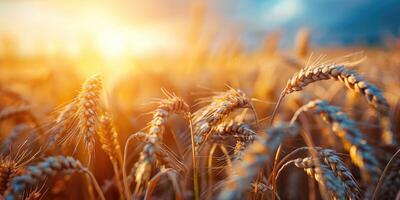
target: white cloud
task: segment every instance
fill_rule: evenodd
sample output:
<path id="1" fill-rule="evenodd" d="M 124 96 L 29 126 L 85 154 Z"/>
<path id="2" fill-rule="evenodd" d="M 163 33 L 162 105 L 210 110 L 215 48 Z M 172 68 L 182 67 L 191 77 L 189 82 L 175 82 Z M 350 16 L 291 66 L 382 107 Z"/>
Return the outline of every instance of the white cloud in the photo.
<path id="1" fill-rule="evenodd" d="M 268 22 L 273 26 L 283 24 L 293 19 L 297 16 L 302 13 L 303 9 L 302 3 L 301 0 L 279 0 L 272 6 L 268 8 L 266 8 L 265 12 L 263 15 L 263 19 Z"/>

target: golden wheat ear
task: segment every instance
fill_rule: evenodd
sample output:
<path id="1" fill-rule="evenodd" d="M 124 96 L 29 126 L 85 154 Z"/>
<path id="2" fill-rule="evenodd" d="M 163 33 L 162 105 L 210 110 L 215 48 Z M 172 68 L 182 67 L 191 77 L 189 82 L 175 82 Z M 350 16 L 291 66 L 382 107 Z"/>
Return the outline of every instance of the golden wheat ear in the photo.
<path id="1" fill-rule="evenodd" d="M 95 74 L 87 79 L 83 85 L 81 90 L 78 96 L 78 117 L 79 135 L 84 138 L 84 143 L 87 148 L 91 154 L 94 149 L 95 137 L 94 137 L 96 133 L 99 129 L 99 118 L 102 110 L 101 103 L 102 80 L 101 76 L 99 74 Z"/>
<path id="2" fill-rule="evenodd" d="M 211 96 L 210 104 L 200 109 L 194 113 L 193 121 L 196 143 L 197 146 L 201 146 L 204 142 L 208 135 L 218 124 L 222 122 L 233 112 L 238 109 L 249 108 L 251 109 L 255 117 L 256 122 L 258 122 L 257 114 L 255 109 L 250 100 L 243 91 L 236 89 L 230 88 L 228 91 L 220 93 L 212 97 Z"/>
<path id="3" fill-rule="evenodd" d="M 190 108 L 186 102 L 182 99 L 164 89 L 161 90 L 167 98 L 156 101 L 158 105 L 156 109 L 152 112 L 153 116 L 152 120 L 148 124 L 148 131 L 144 134 L 140 134 L 144 139 L 145 144 L 139 158 L 134 167 L 135 171 L 135 177 L 136 187 L 134 193 L 137 196 L 140 192 L 144 184 L 151 179 L 151 176 L 157 167 L 156 163 L 179 170 L 185 170 L 184 166 L 180 162 L 180 161 L 167 151 L 163 149 L 162 142 L 168 118 L 171 114 L 183 114 L 186 120 L 190 114 Z M 124 181 L 127 184 L 125 166 L 123 167 Z M 125 158 L 127 151 L 124 151 L 124 164 L 125 162 Z M 130 137 L 129 141 L 137 135 Z M 126 143 L 125 149 L 128 147 Z"/>

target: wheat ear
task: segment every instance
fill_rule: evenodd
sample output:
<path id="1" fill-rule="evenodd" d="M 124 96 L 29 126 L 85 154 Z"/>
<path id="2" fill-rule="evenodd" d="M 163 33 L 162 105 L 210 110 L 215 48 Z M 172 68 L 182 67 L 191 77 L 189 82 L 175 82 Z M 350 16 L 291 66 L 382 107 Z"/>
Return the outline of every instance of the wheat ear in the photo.
<path id="1" fill-rule="evenodd" d="M 22 175 L 15 177 L 12 181 L 10 190 L 5 196 L 5 200 L 12 200 L 16 199 L 24 192 L 29 188 L 33 187 L 43 180 L 48 176 L 52 176 L 58 173 L 70 173 L 77 172 L 84 173 L 89 176 L 98 193 L 99 197 L 103 200 L 106 200 L 96 180 L 91 172 L 86 168 L 78 161 L 71 157 L 56 156 L 54 157 L 48 157 L 43 161 L 38 163 L 38 164 L 27 167 L 25 171 Z"/>
<path id="2" fill-rule="evenodd" d="M 138 162 L 134 165 L 135 171 L 135 181 L 136 183 L 135 194 L 138 194 L 141 185 L 149 180 L 154 167 L 157 160 L 164 164 L 171 164 L 171 161 L 165 157 L 169 155 L 164 152 L 162 152 L 159 146 L 164 134 L 165 127 L 168 118 L 170 114 L 183 114 L 186 119 L 190 119 L 190 109 L 187 103 L 182 99 L 176 96 L 176 95 L 165 90 L 162 90 L 167 97 L 166 99 L 161 99 L 155 103 L 159 104 L 157 108 L 153 113 L 153 117 L 152 121 L 148 124 L 148 133 L 144 135 L 146 139 L 145 141 L 146 143 L 141 153 Z M 123 168 L 124 178 L 124 182 L 128 183 L 127 182 L 125 167 Z M 127 141 L 125 148 L 124 156 L 125 156 L 128 142 Z M 135 136 L 133 134 L 130 138 Z M 125 157 L 124 162 L 125 164 Z"/>
<path id="3" fill-rule="evenodd" d="M 330 168 L 337 177 L 339 177 L 342 182 L 343 186 L 345 187 L 346 197 L 350 198 L 351 199 L 358 199 L 360 195 L 360 189 L 358 184 L 351 172 L 337 154 L 334 150 L 328 149 L 319 149 L 318 152 L 319 157 L 322 161 L 325 164 L 330 167 Z"/>
<path id="4" fill-rule="evenodd" d="M 122 163 L 122 154 L 120 144 L 118 139 L 118 135 L 117 131 L 116 131 L 111 118 L 107 113 L 104 113 L 100 120 L 102 127 L 101 131 L 98 132 L 99 140 L 102 145 L 102 149 L 106 152 L 109 157 L 111 161 L 115 162 L 119 165 L 123 164 Z"/>
<path id="5" fill-rule="evenodd" d="M 319 66 L 312 66 L 306 67 L 301 70 L 291 78 L 288 81 L 285 90 L 285 94 L 289 94 L 296 91 L 300 91 L 309 84 L 319 81 L 323 80 L 332 79 L 338 80 L 344 83 L 348 88 L 352 89 L 361 94 L 366 98 L 369 104 L 376 108 L 384 113 L 388 111 L 389 106 L 381 91 L 374 85 L 368 82 L 355 71 L 347 68 L 343 65 L 334 65 L 336 64 L 328 65 L 324 64 Z"/>
<path id="6" fill-rule="evenodd" d="M 217 199 L 221 200 L 240 199 L 243 192 L 251 188 L 251 183 L 257 175 L 259 171 L 265 163 L 273 158 L 276 149 L 283 141 L 287 136 L 297 134 L 297 129 L 296 125 L 290 125 L 282 123 L 275 127 L 271 128 L 267 130 L 267 134 L 261 136 L 254 141 L 245 151 L 242 160 L 237 160 L 234 164 L 232 169 L 229 173 L 228 179 L 219 195 Z"/>
<path id="7" fill-rule="evenodd" d="M 88 78 L 82 86 L 81 90 L 78 96 L 78 111 L 77 109 L 78 119 L 79 135 L 84 138 L 84 142 L 89 152 L 93 151 L 94 147 L 94 143 L 95 141 L 94 137 L 98 129 L 99 123 L 99 115 L 101 110 L 100 103 L 100 95 L 102 88 L 102 80 L 100 75 L 96 74 Z"/>
<path id="8" fill-rule="evenodd" d="M 225 92 L 211 98 L 211 103 L 207 106 L 202 108 L 195 113 L 193 118 L 194 124 L 194 128 L 196 139 L 196 144 L 199 145 L 203 143 L 207 139 L 208 135 L 215 126 L 221 123 L 225 119 L 235 110 L 241 108 L 250 108 L 253 112 L 257 122 L 257 116 L 254 108 L 252 104 L 250 99 L 240 90 L 236 90 L 232 88 Z"/>
<path id="9" fill-rule="evenodd" d="M 338 80 L 342 82 L 349 88 L 364 96 L 369 104 L 370 105 L 378 110 L 382 114 L 385 119 L 385 122 L 382 122 L 384 126 L 385 131 L 382 137 L 385 143 L 390 144 L 395 143 L 396 140 L 391 129 L 391 125 L 389 119 L 389 105 L 386 99 L 383 95 L 380 89 L 366 80 L 354 70 L 346 68 L 344 65 L 337 65 L 334 64 L 330 65 L 324 65 L 312 67 L 307 67 L 303 69 L 291 78 L 288 82 L 285 89 L 285 93 L 288 94 L 293 93 L 291 92 L 302 90 L 306 86 L 311 83 L 318 81 L 327 79 L 331 79 Z"/>
<path id="10" fill-rule="evenodd" d="M 101 131 L 98 131 L 99 140 L 101 144 L 103 149 L 109 157 L 112 163 L 116 181 L 116 184 L 122 198 L 129 198 L 128 190 L 125 188 L 129 187 L 122 182 L 120 174 L 120 169 L 122 165 L 122 154 L 120 144 L 118 140 L 118 134 L 113 125 L 111 117 L 105 112 L 100 119 L 101 127 L 102 127 Z"/>
<path id="11" fill-rule="evenodd" d="M 280 103 L 285 96 L 296 91 L 300 91 L 304 89 L 303 88 L 312 83 L 323 80 L 332 79 L 342 82 L 349 88 L 364 96 L 369 104 L 376 109 L 382 114 L 384 118 L 389 118 L 389 105 L 387 101 L 380 90 L 374 85 L 365 80 L 365 79 L 354 70 L 346 68 L 344 65 L 330 64 L 321 64 L 323 65 L 312 66 L 308 66 L 302 69 L 289 79 L 284 90 L 282 92 L 279 99 L 276 107 L 273 114 L 272 120 Z M 390 120 L 386 119 L 382 124 L 385 131 L 382 137 L 385 143 L 390 144 L 394 144 L 396 141 L 391 127 Z"/>
<path id="12" fill-rule="evenodd" d="M 219 124 L 216 126 L 215 131 L 212 132 L 211 136 L 209 136 L 209 140 L 212 142 L 217 142 L 221 141 L 226 140 L 229 138 L 233 138 L 236 140 L 243 141 L 247 143 L 251 143 L 255 138 L 257 134 L 252 129 L 248 124 L 232 120 L 228 121 L 229 122 Z"/>
<path id="13" fill-rule="evenodd" d="M 62 108 L 55 120 L 53 122 L 54 124 L 52 128 L 51 126 L 50 132 L 50 136 L 48 142 L 48 148 L 52 147 L 55 143 L 60 141 L 61 140 L 65 140 L 70 139 L 67 137 L 72 137 L 67 135 L 69 129 L 73 126 L 74 121 L 75 120 L 71 118 L 77 113 L 78 107 L 77 101 L 74 100 Z"/>
<path id="14" fill-rule="evenodd" d="M 341 140 L 346 150 L 350 152 L 350 156 L 353 163 L 361 169 L 364 173 L 364 177 L 371 180 L 375 183 L 379 177 L 381 171 L 379 165 L 380 167 L 378 160 L 375 155 L 376 151 L 366 140 L 364 135 L 360 132 L 355 123 L 344 113 L 337 107 L 329 105 L 326 101 L 320 100 L 314 100 L 304 105 L 299 109 L 296 112 L 291 121 L 294 122 L 301 113 L 306 111 L 313 110 L 318 114 L 321 114 L 324 120 L 328 122 L 331 126 L 333 131 Z"/>
<path id="15" fill-rule="evenodd" d="M 304 169 L 304 171 L 306 171 L 308 175 L 312 177 L 321 185 L 325 187 L 332 199 L 338 199 L 343 200 L 347 199 L 346 196 L 346 190 L 344 186 L 344 184 L 340 178 L 335 175 L 335 174 L 329 166 L 321 162 L 320 161 L 317 165 L 316 162 L 318 162 L 314 160 L 310 157 L 305 157 L 307 158 L 299 158 L 293 161 L 296 167 Z"/>

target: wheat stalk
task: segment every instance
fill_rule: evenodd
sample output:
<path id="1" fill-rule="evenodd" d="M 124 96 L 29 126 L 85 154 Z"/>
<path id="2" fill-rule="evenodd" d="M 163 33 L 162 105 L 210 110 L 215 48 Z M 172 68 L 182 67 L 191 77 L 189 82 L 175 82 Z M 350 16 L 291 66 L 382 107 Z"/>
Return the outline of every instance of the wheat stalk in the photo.
<path id="1" fill-rule="evenodd" d="M 371 199 L 398 199 L 399 195 L 400 187 L 400 159 L 398 159 L 398 158 L 400 154 L 400 150 L 399 148 L 388 161 L 376 187 L 375 188 L 371 187 L 369 187 L 370 191 L 366 191 L 370 193 L 372 192 L 371 190 L 374 190 Z"/>
<path id="2" fill-rule="evenodd" d="M 214 153 L 217 147 L 219 147 L 225 155 L 227 164 L 229 170 L 232 165 L 231 163 L 231 159 L 227 150 L 222 142 L 232 138 L 236 140 L 234 151 L 234 159 L 241 160 L 244 154 L 243 153 L 246 147 L 254 141 L 257 135 L 251 128 L 248 124 L 243 123 L 232 120 L 228 122 L 224 122 L 218 125 L 209 135 L 205 140 L 211 142 L 213 147 L 209 150 L 208 161 L 208 195 L 210 199 L 212 196 L 213 176 L 212 178 L 213 159 Z"/>
<path id="3" fill-rule="evenodd" d="M 400 191 L 400 162 L 398 159 L 396 164 L 395 162 L 388 172 L 385 178 L 381 187 L 381 189 L 377 195 L 377 199 L 395 199 L 396 197 L 397 192 Z"/>
<path id="4" fill-rule="evenodd" d="M 291 135 L 295 135 L 297 132 L 297 127 L 294 125 L 283 124 L 283 123 L 267 130 L 267 134 L 261 136 L 254 141 L 245 151 L 242 160 L 237 160 L 234 164 L 232 169 L 229 173 L 228 179 L 219 195 L 217 199 L 221 200 L 234 199 L 239 199 L 242 193 L 249 189 L 251 187 L 251 183 L 265 163 L 273 158 L 274 153 L 276 149 L 283 141 L 287 136 Z"/>
<path id="5" fill-rule="evenodd" d="M 313 110 L 318 114 L 321 114 L 324 120 L 330 124 L 333 131 L 341 140 L 346 150 L 350 152 L 350 156 L 353 163 L 363 170 L 366 179 L 371 179 L 375 183 L 379 177 L 380 171 L 380 167 L 378 160 L 375 155 L 375 149 L 370 145 L 369 145 L 364 136 L 358 129 L 354 121 L 351 120 L 345 113 L 341 112 L 339 108 L 329 105 L 326 101 L 320 100 L 314 100 L 304 105 L 297 110 L 291 121 L 294 122 L 301 113 L 306 111 Z"/>

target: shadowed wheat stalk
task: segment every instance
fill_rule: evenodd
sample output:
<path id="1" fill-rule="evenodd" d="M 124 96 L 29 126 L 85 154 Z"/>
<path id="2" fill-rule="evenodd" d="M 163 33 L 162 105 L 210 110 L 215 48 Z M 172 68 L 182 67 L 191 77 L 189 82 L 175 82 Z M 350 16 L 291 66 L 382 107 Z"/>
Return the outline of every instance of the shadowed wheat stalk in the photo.
<path id="1" fill-rule="evenodd" d="M 210 150 L 208 156 L 208 167 L 207 165 L 208 171 L 208 195 L 211 199 L 212 191 L 213 179 L 212 174 L 214 153 L 217 147 L 218 147 L 223 151 L 226 158 L 227 166 L 231 168 L 231 159 L 228 152 L 224 146 L 223 142 L 231 138 L 233 138 L 236 142 L 234 149 L 234 153 L 233 155 L 235 160 L 241 160 L 244 155 L 244 151 L 248 145 L 249 145 L 256 139 L 257 135 L 251 128 L 248 124 L 232 120 L 219 124 L 214 132 L 210 133 L 211 136 L 208 137 L 208 142 L 212 143 L 213 145 Z"/>

